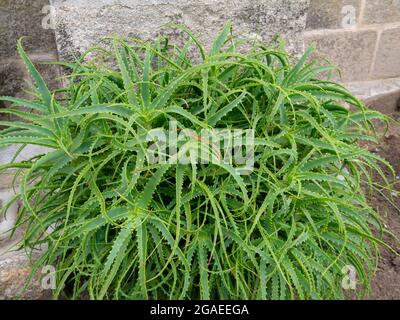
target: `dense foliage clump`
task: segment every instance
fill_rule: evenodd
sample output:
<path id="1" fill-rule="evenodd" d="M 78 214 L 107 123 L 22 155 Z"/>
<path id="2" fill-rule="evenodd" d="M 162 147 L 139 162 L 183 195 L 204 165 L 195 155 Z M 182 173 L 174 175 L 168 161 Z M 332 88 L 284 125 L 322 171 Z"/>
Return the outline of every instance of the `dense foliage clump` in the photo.
<path id="1" fill-rule="evenodd" d="M 22 201 L 18 223 L 27 226 L 22 245 L 32 250 L 45 243 L 49 247 L 35 264 L 36 270 L 45 265 L 55 265 L 57 287 L 53 294 L 77 298 L 87 293 L 91 299 L 316 299 L 346 297 L 341 282 L 349 265 L 356 270 L 360 294 L 367 292 L 376 266 L 380 241 L 371 230 L 381 227 L 378 215 L 367 203 L 362 187 L 370 185 L 372 172 L 382 173 L 380 164 L 389 165 L 382 159 L 357 145 L 360 140 L 374 140 L 372 119 L 386 120 L 380 113 L 370 110 L 343 87 L 320 76 L 334 68 L 318 66 L 309 59 L 311 49 L 293 65 L 285 51 L 254 42 L 247 43 L 247 50 L 239 50 L 243 43 L 235 41 L 228 23 L 207 52 L 193 34 L 183 27 L 179 29 L 188 36 L 188 42 L 182 46 L 173 45 L 164 37 L 149 43 L 133 39 L 113 39 L 111 49 L 94 48 L 74 63 L 64 63 L 71 71 L 64 89 L 50 91 L 19 43 L 19 52 L 35 83 L 36 98 L 28 100 L 3 96 L 13 106 L 0 112 L 18 116 L 22 121 L 1 122 L 0 145 L 20 144 L 22 148 L 28 144 L 48 147 L 50 152 L 24 162 L 5 165 L 1 169 L 16 168 L 21 178 L 20 192 L 12 201 Z M 146 150 L 150 144 L 144 137 L 154 128 L 167 128 L 171 120 L 177 121 L 178 129 L 189 128 L 199 133 L 202 129 L 254 129 L 254 168 L 250 174 L 240 175 L 231 164 L 203 164 L 148 163 Z M 213 148 L 204 142 L 201 148 Z"/>

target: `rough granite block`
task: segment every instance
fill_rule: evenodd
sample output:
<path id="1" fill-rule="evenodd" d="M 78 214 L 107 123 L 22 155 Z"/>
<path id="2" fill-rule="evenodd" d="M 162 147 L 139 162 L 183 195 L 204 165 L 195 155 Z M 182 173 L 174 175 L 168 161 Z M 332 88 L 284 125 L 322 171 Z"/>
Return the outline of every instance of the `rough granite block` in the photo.
<path id="1" fill-rule="evenodd" d="M 376 24 L 387 23 L 400 22 L 400 0 L 366 0 L 366 3 L 364 12 L 363 23 L 366 24 Z"/>
<path id="2" fill-rule="evenodd" d="M 373 60 L 375 47 L 377 39 L 377 33 L 374 31 L 361 31 L 357 32 L 349 31 L 340 31 L 335 32 L 316 34 L 310 34 L 305 36 L 305 41 L 307 46 L 315 42 L 317 49 L 315 55 L 324 65 L 329 64 L 339 66 L 342 73 L 342 81 L 349 82 L 349 81 L 368 80 L 371 66 Z"/>
<path id="3" fill-rule="evenodd" d="M 27 37 L 24 42 L 25 48 L 29 51 L 51 51 L 56 49 L 54 37 L 54 30 L 48 29 L 44 29 L 42 26 L 42 20 L 48 14 L 42 12 L 43 7 L 50 4 L 48 0 L 1 0 L 0 5 L 0 57 L 9 57 L 16 54 L 16 43 L 19 38 L 25 36 Z"/>
<path id="4" fill-rule="evenodd" d="M 8 0 L 0 0 L 0 58 L 4 57 L 8 55 L 14 45 L 15 44 L 11 42 L 11 30 L 9 26 L 10 22 L 10 18 L 11 16 L 9 12 L 9 5 Z"/>
<path id="5" fill-rule="evenodd" d="M 55 7 L 56 37 L 60 56 L 64 59 L 68 59 L 99 42 L 102 37 L 111 36 L 116 33 L 125 36 L 137 36 L 143 39 L 152 39 L 161 33 L 167 33 L 178 38 L 178 32 L 170 29 L 161 29 L 162 25 L 172 22 L 185 24 L 189 27 L 210 47 L 211 41 L 220 30 L 226 20 L 232 20 L 236 32 L 245 37 L 258 37 L 270 42 L 276 35 L 281 35 L 287 39 L 288 47 L 292 52 L 301 52 L 303 48 L 302 33 L 305 28 L 306 18 L 309 0 L 289 0 L 285 1 L 277 0 L 198 0 L 194 1 L 172 0 L 154 0 L 150 1 L 130 0 L 104 0 L 96 1 L 72 0 L 68 1 L 58 0 L 51 1 Z"/>
<path id="6" fill-rule="evenodd" d="M 20 62 L 15 60 L 7 61 L 0 63 L 0 96 L 14 96 L 23 90 L 24 86 L 24 80 L 25 74 L 23 66 Z M 8 107 L 9 103 L 0 100 L 0 108 Z M 5 115 L 0 113 L 0 118 L 8 117 Z"/>
<path id="7" fill-rule="evenodd" d="M 51 51 L 56 49 L 54 35 L 54 30 L 48 29 L 44 29 L 42 26 L 42 21 L 46 14 L 42 12 L 43 7 L 50 4 L 48 0 L 13 0 L 12 2 L 11 9 L 13 13 L 13 18 L 12 25 L 14 26 L 12 36 L 13 39 L 17 39 L 23 36 L 27 37 L 24 43 L 27 50 L 32 51 L 42 50 Z"/>
<path id="8" fill-rule="evenodd" d="M 348 25 L 348 20 L 345 18 L 349 17 L 349 10 L 346 10 L 348 5 L 354 8 L 355 17 L 355 24 L 359 23 L 358 18 L 360 10 L 360 6 L 361 0 L 328 0 L 330 1 L 322 0 L 311 0 L 307 20 L 307 24 L 306 26 L 307 30 L 328 29 L 338 29 L 343 28 L 343 22 L 346 22 L 345 27 L 349 26 Z"/>
<path id="9" fill-rule="evenodd" d="M 39 272 L 34 278 L 27 290 L 23 291 L 27 279 L 31 271 L 32 261 L 38 256 L 36 255 L 30 257 L 23 251 L 13 251 L 5 253 L 2 253 L 0 247 L 0 300 L 18 299 L 31 300 L 36 300 L 51 299 L 51 291 L 42 288 L 41 278 L 42 274 Z"/>
<path id="10" fill-rule="evenodd" d="M 373 73 L 372 77 L 376 79 L 381 78 L 392 78 L 400 76 L 400 27 L 397 28 L 384 30 L 381 36 L 376 57 Z"/>
<path id="11" fill-rule="evenodd" d="M 390 79 L 354 82 L 346 84 L 346 87 L 370 107 L 386 114 L 393 114 L 393 112 L 400 110 L 400 78 L 393 78 L 395 79 Z"/>

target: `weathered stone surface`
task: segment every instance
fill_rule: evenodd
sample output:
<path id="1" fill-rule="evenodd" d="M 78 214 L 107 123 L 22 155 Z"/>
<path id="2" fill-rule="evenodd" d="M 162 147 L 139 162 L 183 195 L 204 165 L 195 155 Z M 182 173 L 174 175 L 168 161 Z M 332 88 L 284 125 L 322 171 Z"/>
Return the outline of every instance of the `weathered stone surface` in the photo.
<path id="1" fill-rule="evenodd" d="M 33 1 L 29 0 L 13 0 L 11 6 L 12 18 L 11 22 L 14 27 L 12 29 L 12 39 L 17 39 L 22 36 L 26 36 L 24 43 L 26 50 L 31 51 L 43 50 L 50 51 L 56 49 L 54 34 L 54 30 L 48 29 L 44 29 L 42 25 L 42 21 L 46 14 L 42 12 L 43 7 L 50 4 L 48 0 L 37 0 Z"/>
<path id="2" fill-rule="evenodd" d="M 357 32 L 347 31 L 340 31 L 334 32 L 316 34 L 313 33 L 309 34 L 306 33 L 305 40 L 307 46 L 314 42 L 317 48 L 316 56 L 325 66 L 327 63 L 338 66 L 342 72 L 342 81 L 349 82 L 349 81 L 368 80 L 371 65 L 373 61 L 375 47 L 377 39 L 377 33 L 374 31 L 361 31 Z"/>
<path id="3" fill-rule="evenodd" d="M 13 1 L 11 0 L 0 0 L 0 9 L 4 9 L 9 7 L 10 1 Z"/>
<path id="4" fill-rule="evenodd" d="M 400 88 L 399 86 L 398 91 L 390 93 L 370 99 L 366 101 L 366 105 L 373 109 L 377 110 L 383 113 L 391 115 L 392 114 L 399 111 L 400 109 Z"/>
<path id="5" fill-rule="evenodd" d="M 11 234 L 16 222 L 18 212 L 19 204 L 16 202 L 9 206 L 5 215 L 0 214 L 0 247 L 6 240 L 7 242 Z M 15 193 L 14 189 L 0 189 L 0 208 L 4 207 L 4 205 L 14 197 Z"/>
<path id="6" fill-rule="evenodd" d="M 363 23 L 366 24 L 391 23 L 394 22 L 400 22 L 400 0 L 366 0 L 366 4 L 364 12 Z"/>
<path id="7" fill-rule="evenodd" d="M 45 299 L 50 298 L 50 292 L 42 288 L 40 280 L 41 273 L 37 275 L 29 286 L 27 291 L 22 291 L 30 273 L 31 269 L 31 260 L 25 252 L 21 251 L 15 251 L 16 246 L 18 245 L 25 229 L 23 226 L 18 228 L 13 235 L 10 231 L 14 228 L 18 210 L 19 204 L 18 202 L 12 205 L 7 211 L 5 216 L 0 215 L 0 300 L 5 299 Z M 0 208 L 12 198 L 18 190 L 18 183 L 13 185 L 14 172 L 10 170 L 0 174 Z M 34 156 L 47 152 L 46 148 L 34 146 L 29 146 L 17 157 L 16 162 L 26 160 Z M 0 165 L 9 163 L 18 149 L 18 146 L 15 145 L 0 149 Z M 34 260 L 37 255 L 33 255 Z"/>
<path id="8" fill-rule="evenodd" d="M 25 75 L 23 66 L 17 61 L 13 60 L 5 60 L 2 62 L 0 62 L 0 95 L 6 95 L 11 93 L 22 88 L 21 84 L 18 80 L 22 79 Z"/>
<path id="9" fill-rule="evenodd" d="M 259 36 L 268 42 L 278 34 L 287 39 L 289 48 L 294 52 L 302 51 L 302 33 L 305 27 L 307 10 L 309 0 L 289 0 L 285 1 L 277 0 L 198 0 L 194 1 L 172 0 L 154 0 L 150 1 L 128 0 L 104 0 L 96 1 L 72 0 L 68 1 L 58 0 L 52 0 L 56 10 L 56 35 L 59 52 L 62 58 L 67 59 L 97 43 L 101 37 L 111 36 L 115 33 L 125 36 L 138 36 L 144 39 L 151 39 L 162 33 L 170 33 L 172 29 L 161 31 L 161 25 L 172 22 L 186 24 L 209 45 L 226 20 L 232 20 L 236 31 L 245 37 Z M 176 30 L 171 34 L 176 37 Z"/>
<path id="10" fill-rule="evenodd" d="M 43 13 L 42 12 L 43 7 L 50 4 L 48 0 L 2 0 L 0 3 L 0 30 L 2 31 L 0 34 L 0 57 L 8 57 L 14 55 L 16 52 L 16 41 L 23 36 L 28 36 L 23 43 L 28 51 L 35 51 L 45 49 L 49 51 L 56 49 L 54 38 L 54 30 L 42 28 L 42 21 L 45 16 L 46 17 L 47 12 Z"/>
<path id="11" fill-rule="evenodd" d="M 19 190 L 19 182 L 21 181 L 23 172 L 19 171 L 14 171 L 13 169 L 9 169 L 0 173 L 0 209 L 13 198 Z M 14 202 L 7 210 L 4 215 L 0 213 L 0 249 L 8 239 L 15 224 L 17 217 L 19 206 L 19 202 Z M 30 159 L 35 156 L 47 153 L 49 149 L 39 146 L 29 145 L 16 157 L 15 162 L 19 162 Z M 19 145 L 11 145 L 11 146 L 0 148 L 0 165 L 8 164 L 13 160 L 14 156 L 19 149 Z"/>
<path id="12" fill-rule="evenodd" d="M 325 29 L 336 29 L 346 27 L 349 25 L 349 21 L 345 20 L 349 15 L 348 5 L 354 8 L 355 19 L 355 23 L 358 23 L 358 18 L 360 7 L 361 0 L 311 0 L 307 19 L 307 23 L 306 27 L 308 30 Z M 350 17 L 353 17 L 352 12 Z"/>
<path id="13" fill-rule="evenodd" d="M 33 157 L 43 154 L 47 153 L 49 149 L 45 147 L 34 145 L 27 145 L 18 155 L 15 160 L 15 162 L 19 162 L 28 160 Z M 11 145 L 9 146 L 0 148 L 0 165 L 6 164 L 10 163 L 20 146 L 18 145 Z"/>
<path id="14" fill-rule="evenodd" d="M 400 28 L 395 28 L 393 29 L 384 30 L 381 37 L 376 57 L 373 73 L 373 78 L 392 78 L 400 76 Z"/>
<path id="15" fill-rule="evenodd" d="M 0 96 L 13 96 L 19 92 L 21 92 L 24 86 L 24 81 L 25 73 L 22 64 L 17 61 L 6 61 L 0 64 Z M 9 106 L 7 105 L 9 104 L 3 101 L 0 101 L 0 108 Z M 3 113 L 0 117 L 2 118 L 7 117 Z"/>
<path id="16" fill-rule="evenodd" d="M 27 93 L 34 91 L 32 79 L 30 77 L 25 66 L 20 59 L 16 57 L 13 59 L 3 60 L 0 64 L 0 96 L 10 96 L 24 98 L 28 98 L 31 96 Z M 63 73 L 61 67 L 46 63 L 49 61 L 54 61 L 58 58 L 54 55 L 32 55 L 31 57 L 36 67 L 43 77 L 50 89 L 55 89 L 61 86 L 61 77 Z M 7 120 L 13 120 L 12 116 L 5 114 L 0 114 L 0 119 Z M 11 103 L 4 101 L 0 101 L 0 108 L 8 107 Z"/>
<path id="17" fill-rule="evenodd" d="M 10 16 L 9 9 L 9 5 L 8 0 L 0 0 L 0 57 L 5 56 L 7 55 L 10 50 L 10 47 L 15 45 L 11 43 L 11 37 L 9 25 Z"/>
<path id="18" fill-rule="evenodd" d="M 25 283 L 31 271 L 32 260 L 24 251 L 14 251 L 2 253 L 0 249 L 0 300 L 11 299 L 23 299 L 30 300 L 51 299 L 51 291 L 43 289 L 40 280 L 41 274 L 36 275 L 26 291 L 23 291 Z M 31 258 L 35 259 L 35 255 Z"/>
<path id="19" fill-rule="evenodd" d="M 360 99 L 366 103 L 370 107 L 374 109 L 387 114 L 391 114 L 396 111 L 400 109 L 400 78 L 396 78 L 394 79 L 378 80 L 347 83 L 346 87 Z"/>

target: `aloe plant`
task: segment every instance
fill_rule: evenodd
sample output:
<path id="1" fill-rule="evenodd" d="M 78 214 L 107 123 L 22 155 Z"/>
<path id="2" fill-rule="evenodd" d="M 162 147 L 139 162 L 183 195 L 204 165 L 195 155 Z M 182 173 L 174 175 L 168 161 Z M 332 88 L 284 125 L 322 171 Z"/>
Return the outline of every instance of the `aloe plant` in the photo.
<path id="1" fill-rule="evenodd" d="M 351 266 L 356 269 L 360 296 L 368 293 L 379 255 L 379 245 L 385 245 L 373 230 L 382 230 L 380 217 L 369 205 L 364 194 L 365 186 L 372 186 L 372 172 L 376 171 L 385 178 L 381 165 L 391 167 L 384 159 L 358 146 L 359 140 L 375 140 L 372 120 L 388 120 L 378 112 L 370 110 L 342 86 L 320 76 L 335 69 L 330 66 L 319 67 L 310 57 L 312 47 L 294 64 L 285 50 L 253 41 L 247 44 L 247 50 L 238 50 L 243 43 L 232 36 L 229 22 L 207 51 L 191 31 L 179 25 L 189 40 L 183 46 L 173 45 L 166 37 L 150 42 L 127 38 L 113 38 L 109 48 L 92 48 L 74 63 L 59 63 L 69 68 L 68 83 L 61 89 L 50 91 L 18 41 L 18 51 L 34 81 L 36 93 L 33 99 L 1 97 L 13 106 L 0 112 L 17 116 L 21 121 L 1 121 L 0 146 L 20 143 L 22 149 L 29 144 L 47 147 L 49 152 L 26 161 L 2 166 L 1 170 L 14 168 L 21 181 L 18 195 L 9 202 L 22 201 L 17 224 L 27 226 L 22 245 L 30 251 L 47 244 L 47 249 L 35 263 L 32 274 L 47 264 L 56 266 L 56 288 L 53 295 L 77 299 L 87 293 L 91 299 L 339 299 L 347 297 L 342 285 L 344 267 Z M 180 129 L 189 128 L 197 132 L 207 129 L 254 129 L 254 169 L 249 175 L 239 175 L 231 165 L 148 163 L 145 152 L 149 145 L 142 137 L 155 128 L 166 128 L 171 120 L 176 120 Z"/>

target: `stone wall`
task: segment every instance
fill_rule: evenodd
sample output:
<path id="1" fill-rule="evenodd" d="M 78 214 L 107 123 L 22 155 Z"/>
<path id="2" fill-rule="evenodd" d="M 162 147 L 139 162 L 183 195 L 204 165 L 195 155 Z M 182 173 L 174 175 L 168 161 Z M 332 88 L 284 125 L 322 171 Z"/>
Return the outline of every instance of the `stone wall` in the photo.
<path id="1" fill-rule="evenodd" d="M 23 45 L 34 63 L 48 81 L 51 86 L 58 86 L 57 78 L 60 74 L 58 68 L 50 65 L 42 64 L 47 61 L 53 61 L 58 59 L 54 33 L 54 30 L 44 28 L 42 23 L 45 19 L 47 14 L 45 5 L 49 5 L 48 0 L 0 0 L 0 96 L 6 96 L 29 97 L 30 85 L 31 81 L 25 67 L 18 57 L 16 46 L 18 38 L 25 37 Z M 0 202 L 5 202 L 5 194 L 12 194 L 9 184 L 5 182 L 10 179 L 5 175 L 0 175 Z M 0 164 L 4 164 L 6 160 L 12 160 L 12 150 L 17 151 L 12 147 L 0 149 Z M 28 156 L 33 152 L 29 148 L 24 153 Z M 0 101 L 0 107 L 7 107 L 6 103 Z M 7 119 L 7 116 L 0 115 L 0 119 Z M 0 236 L 0 245 L 2 239 Z"/>
<path id="2" fill-rule="evenodd" d="M 318 56 L 340 66 L 342 71 L 343 81 L 365 81 L 400 77 L 400 0 L 311 0 L 304 37 L 306 45 L 314 41 L 317 45 Z"/>
<path id="3" fill-rule="evenodd" d="M 54 30 L 42 28 L 42 21 L 48 13 L 43 7 L 48 4 L 48 0 L 0 0 L 0 95 L 20 94 L 25 87 L 25 70 L 16 57 L 15 42 L 21 36 L 28 36 L 23 43 L 35 62 L 57 59 L 57 45 L 62 58 L 69 58 L 72 54 L 83 51 L 102 37 L 116 33 L 151 38 L 162 32 L 161 25 L 170 22 L 184 23 L 192 28 L 207 42 L 211 39 L 227 19 L 233 20 L 237 32 L 245 36 L 259 36 L 268 42 L 279 33 L 287 39 L 289 48 L 296 53 L 303 50 L 303 41 L 307 45 L 316 41 L 319 56 L 341 67 L 344 82 L 361 81 L 400 77 L 400 4 L 400 0 L 235 0 L 230 1 L 212 0 L 185 1 L 181 0 L 99 0 L 95 1 L 77 0 L 49 0 L 55 8 L 57 44 L 54 40 Z M 52 70 L 46 72 L 50 79 L 53 74 Z"/>
<path id="4" fill-rule="evenodd" d="M 25 35 L 24 46 L 34 62 L 39 63 L 58 59 L 54 35 L 54 31 L 50 29 L 44 29 L 42 26 L 42 21 L 46 16 L 46 12 L 42 13 L 44 6 L 49 4 L 47 0 L 0 0 L 0 95 L 12 95 L 23 96 L 26 89 L 30 89 L 25 85 L 28 78 L 25 69 L 18 59 L 16 49 L 16 40 Z M 39 66 L 44 73 L 48 75 L 49 80 L 54 79 L 52 70 L 56 69 L 48 66 Z"/>
<path id="5" fill-rule="evenodd" d="M 227 20 L 233 20 L 235 27 L 235 31 L 246 37 L 258 36 L 269 42 L 275 35 L 280 34 L 287 40 L 289 49 L 293 52 L 302 52 L 303 44 L 308 45 L 312 42 L 317 42 L 318 56 L 340 66 L 344 82 L 361 81 L 400 77 L 400 0 L 225 0 L 94 0 L 0 0 L 0 95 L 19 92 L 23 86 L 24 69 L 15 59 L 15 40 L 22 35 L 28 36 L 24 43 L 35 62 L 57 58 L 57 46 L 61 58 L 68 59 L 99 41 L 104 36 L 111 36 L 115 33 L 146 38 L 152 38 L 158 34 L 171 32 L 160 27 L 164 24 L 171 22 L 184 23 L 193 29 L 207 44 Z M 49 12 L 42 13 L 42 8 L 50 1 L 54 9 L 57 42 L 52 29 L 43 29 L 42 21 Z"/>
<path id="6" fill-rule="evenodd" d="M 178 35 L 170 28 L 161 28 L 166 23 L 178 23 L 186 25 L 208 46 L 227 20 L 231 20 L 234 24 L 235 32 L 244 37 L 258 37 L 266 41 L 271 41 L 276 35 L 281 34 L 286 38 L 289 49 L 294 52 L 299 52 L 303 50 L 302 33 L 305 27 L 309 0 L 198 0 L 194 1 L 180 0 L 107 0 L 90 1 L 84 0 L 52 0 L 55 16 L 57 43 L 61 57 L 68 59 L 78 52 L 82 52 L 89 47 L 98 43 L 101 38 L 115 34 L 137 37 L 144 39 L 151 39 L 161 34 Z"/>
<path id="7" fill-rule="evenodd" d="M 289 50 L 296 53 L 301 52 L 304 46 L 313 42 L 317 43 L 317 56 L 341 68 L 343 81 L 347 82 L 373 80 L 400 77 L 400 0 L 215 0 L 199 0 L 195 1 L 173 0 L 101 0 L 97 1 L 75 0 L 50 0 L 55 9 L 55 16 L 57 43 L 61 57 L 67 59 L 96 43 L 104 36 L 112 36 L 114 33 L 150 39 L 163 32 L 161 26 L 170 22 L 183 23 L 193 29 L 207 45 L 226 20 L 233 20 L 236 32 L 246 37 L 257 36 L 269 42 L 277 33 L 287 40 Z"/>
<path id="8" fill-rule="evenodd" d="M 0 0 L 0 96 L 7 95 L 21 97 L 29 97 L 30 80 L 25 68 L 18 58 L 16 47 L 17 40 L 22 36 L 26 36 L 23 43 L 25 49 L 51 86 L 57 86 L 59 73 L 58 67 L 42 64 L 43 62 L 57 60 L 58 58 L 53 30 L 42 28 L 42 20 L 46 19 L 47 11 L 42 9 L 49 4 L 47 0 Z M 13 223 L 19 205 L 13 205 L 7 212 L 6 217 L 0 217 L 0 300 L 18 297 L 24 285 L 30 270 L 30 259 L 23 251 L 15 252 L 15 246 L 18 241 L 22 231 L 17 231 L 11 239 L 9 233 L 5 233 Z M 12 172 L 0 174 L 0 207 L 14 195 L 19 186 L 12 186 Z M 49 292 L 41 288 L 39 279 L 37 276 L 31 286 L 21 297 L 28 299 L 40 299 L 49 297 Z M 0 165 L 10 162 L 17 150 L 16 145 L 0 149 Z M 35 155 L 44 151 L 29 146 L 21 155 L 24 160 L 28 159 Z M 0 108 L 7 107 L 6 103 L 0 101 Z M 1 119 L 8 118 L 0 115 Z"/>

